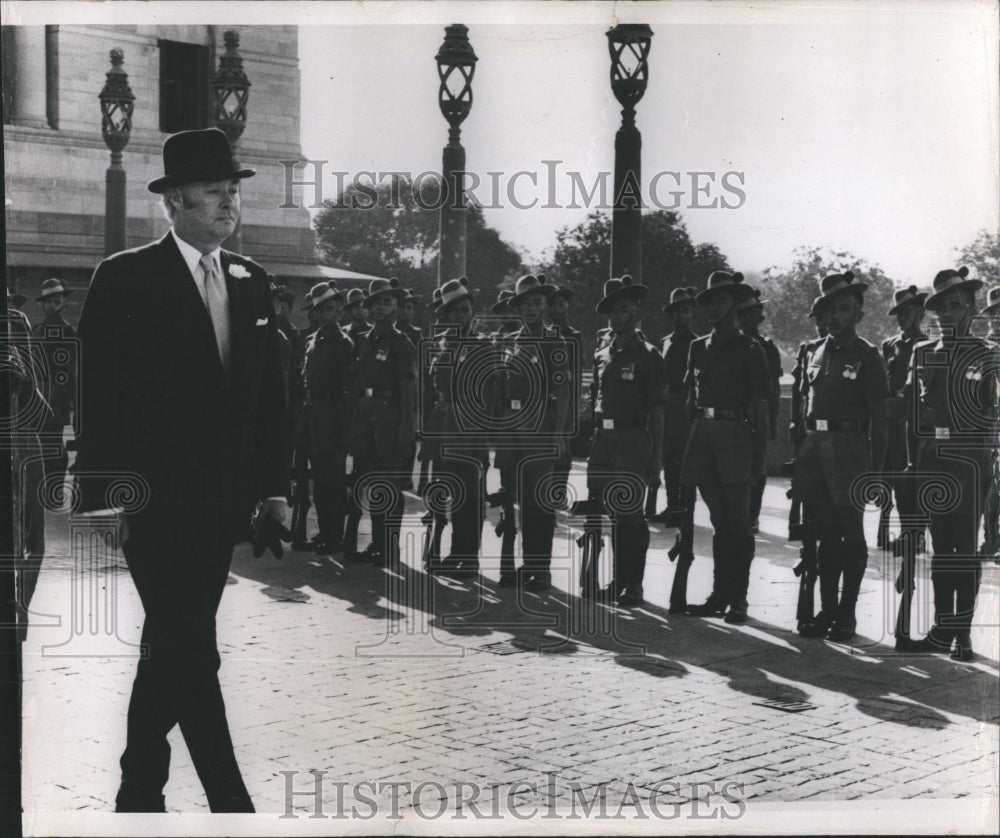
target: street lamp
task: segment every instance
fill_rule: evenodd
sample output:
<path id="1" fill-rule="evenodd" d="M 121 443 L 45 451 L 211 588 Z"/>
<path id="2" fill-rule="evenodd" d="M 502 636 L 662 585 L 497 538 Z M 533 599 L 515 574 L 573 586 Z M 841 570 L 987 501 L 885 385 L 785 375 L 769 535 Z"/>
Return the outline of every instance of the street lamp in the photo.
<path id="1" fill-rule="evenodd" d="M 127 74 L 122 70 L 123 52 L 119 47 L 110 50 L 111 69 L 106 74 L 106 82 L 99 96 L 102 114 L 102 136 L 111 153 L 111 162 L 106 174 L 105 247 L 105 256 L 126 249 L 126 172 L 122 164 L 123 151 L 130 138 L 135 97 L 130 88 Z"/>
<path id="2" fill-rule="evenodd" d="M 622 106 L 622 124 L 616 133 L 615 152 L 614 198 L 612 222 L 611 275 L 616 278 L 628 273 L 639 283 L 642 279 L 641 218 L 641 135 L 635 124 L 635 107 L 645 92 L 648 80 L 648 58 L 653 32 L 647 24 L 619 24 L 606 32 L 611 60 L 611 87 L 616 98 Z"/>
<path id="3" fill-rule="evenodd" d="M 228 137 L 234 156 L 237 143 L 246 126 L 248 93 L 251 85 L 243 69 L 243 58 L 238 54 L 239 34 L 234 30 L 227 30 L 224 34 L 225 53 L 220 57 L 218 71 L 212 76 L 211 85 L 214 95 L 213 124 Z M 234 232 L 224 243 L 226 249 L 239 253 L 243 251 L 241 222 L 238 218 Z"/>
<path id="4" fill-rule="evenodd" d="M 463 23 L 446 26 L 445 39 L 436 56 L 439 79 L 439 108 L 449 124 L 449 142 L 443 149 L 442 182 L 441 189 L 445 190 L 440 211 L 438 285 L 466 274 L 467 211 L 462 187 L 466 160 L 465 151 L 460 142 L 460 126 L 472 108 L 472 82 L 477 58 L 468 39 L 468 29 Z"/>

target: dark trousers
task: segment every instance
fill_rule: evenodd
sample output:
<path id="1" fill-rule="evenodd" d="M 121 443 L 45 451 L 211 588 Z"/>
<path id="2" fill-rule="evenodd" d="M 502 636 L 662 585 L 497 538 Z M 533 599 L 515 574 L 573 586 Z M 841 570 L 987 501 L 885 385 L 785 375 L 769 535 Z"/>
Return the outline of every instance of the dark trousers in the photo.
<path id="1" fill-rule="evenodd" d="M 146 614 L 141 640 L 147 656 L 139 662 L 128 711 L 127 744 L 121 759 L 122 781 L 117 798 L 117 812 L 164 811 L 162 791 L 168 777 L 170 753 L 167 735 L 178 723 L 213 812 L 254 812 L 235 758 L 218 677 L 220 662 L 216 638 L 216 613 L 227 579 L 234 542 L 234 529 L 225 512 L 216 507 L 187 506 L 164 512 L 142 513 L 131 521 L 130 539 L 122 548 Z"/>
<path id="2" fill-rule="evenodd" d="M 717 480 L 702 480 L 697 487 L 709 511 L 714 532 L 713 543 L 713 588 L 710 600 L 719 604 L 729 604 L 738 610 L 746 610 L 750 568 L 755 550 L 749 515 L 750 499 L 750 483 L 723 483 Z"/>
<path id="3" fill-rule="evenodd" d="M 765 475 L 750 484 L 750 494 L 749 517 L 751 524 L 759 519 L 762 506 L 762 501 L 767 482 L 767 476 Z"/>
<path id="4" fill-rule="evenodd" d="M 63 435 L 65 424 L 59 419 L 53 419 L 51 417 L 46 420 L 41 432 L 43 436 L 43 446 L 47 448 L 53 448 L 58 445 L 58 453 L 48 454 L 44 457 L 43 462 L 45 480 L 47 484 L 62 482 L 65 478 L 68 462 L 68 454 L 63 441 Z"/>
<path id="5" fill-rule="evenodd" d="M 552 456 L 542 456 L 529 450 L 516 466 L 521 517 L 521 539 L 524 574 L 542 579 L 551 580 L 551 559 L 556 520 L 556 514 L 553 502 L 553 473 L 559 462 Z"/>
<path id="6" fill-rule="evenodd" d="M 823 620 L 840 623 L 844 628 L 853 628 L 856 623 L 855 616 L 856 605 L 868 559 L 867 548 L 863 528 L 863 511 L 850 506 L 841 506 L 830 503 L 818 503 L 813 506 L 818 537 L 817 552 L 817 565 L 820 584 L 821 612 Z"/>
<path id="7" fill-rule="evenodd" d="M 930 636 L 948 646 L 954 636 L 962 644 L 968 644 L 982 572 L 981 562 L 976 554 L 978 527 L 978 521 L 971 508 L 962 508 L 945 515 L 932 515 L 930 529 L 934 552 L 931 565 L 931 578 L 934 595 L 935 626 Z"/>
<path id="8" fill-rule="evenodd" d="M 487 456 L 486 452 L 475 450 L 462 450 L 450 451 L 445 445 L 442 453 L 436 461 L 435 477 L 454 480 L 459 495 L 452 497 L 450 515 L 452 534 L 450 560 L 463 563 L 469 569 L 478 567 L 484 517 L 485 473 L 483 461 Z"/>
<path id="9" fill-rule="evenodd" d="M 310 458 L 313 472 L 313 493 L 320 536 L 330 545 L 343 539 L 347 497 L 346 478 L 346 449 L 331 453 L 312 454 Z"/>

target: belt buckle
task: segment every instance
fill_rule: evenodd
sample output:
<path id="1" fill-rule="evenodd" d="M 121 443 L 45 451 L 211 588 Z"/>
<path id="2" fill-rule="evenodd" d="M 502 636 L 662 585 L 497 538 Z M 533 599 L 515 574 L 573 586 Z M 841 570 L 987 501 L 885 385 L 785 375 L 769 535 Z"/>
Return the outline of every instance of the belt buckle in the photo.
<path id="1" fill-rule="evenodd" d="M 602 429 L 607 430 L 614 430 L 614 419 L 602 419 Z"/>
<path id="2" fill-rule="evenodd" d="M 365 391 L 365 395 L 367 398 L 371 398 L 374 396 L 374 392 L 373 388 L 366 388 Z"/>
<path id="3" fill-rule="evenodd" d="M 703 409 L 704 418 L 711 419 L 715 419 L 715 408 L 711 407 L 708 407 Z"/>
<path id="4" fill-rule="evenodd" d="M 521 400 L 511 400 L 510 405 L 512 410 L 521 410 Z"/>
<path id="5" fill-rule="evenodd" d="M 950 439 L 950 428 L 946 427 L 935 427 L 935 439 Z"/>
<path id="6" fill-rule="evenodd" d="M 829 424 L 827 420 L 817 419 L 815 425 L 816 423 L 816 430 L 823 432 L 829 431 Z"/>

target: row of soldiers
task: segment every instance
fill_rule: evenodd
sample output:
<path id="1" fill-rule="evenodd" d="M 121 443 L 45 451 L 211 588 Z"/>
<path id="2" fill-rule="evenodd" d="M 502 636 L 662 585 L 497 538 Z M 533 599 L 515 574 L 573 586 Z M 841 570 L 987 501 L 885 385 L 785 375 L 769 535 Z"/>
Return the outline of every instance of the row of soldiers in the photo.
<path id="1" fill-rule="evenodd" d="M 306 458 L 311 465 L 319 533 L 310 546 L 319 551 L 361 555 L 390 566 L 397 564 L 403 488 L 408 488 L 419 430 L 421 472 L 451 500 L 448 508 L 428 512 L 424 556 L 428 570 L 462 579 L 478 573 L 486 502 L 501 507 L 501 583 L 538 591 L 549 588 L 556 510 L 565 506 L 572 440 L 579 435 L 577 406 L 582 382 L 581 335 L 565 321 L 571 292 L 528 274 L 489 309 L 495 320 L 474 316 L 476 293 L 464 278 L 448 281 L 434 293 L 435 324 L 429 336 L 411 325 L 418 298 L 389 279 L 346 294 L 330 282 L 312 287 L 308 298 L 315 329 L 305 339 L 290 334 L 287 291 L 274 289 L 290 348 L 289 389 L 302 395 L 290 423 L 296 470 L 294 546 L 305 547 Z M 964 269 L 939 272 L 930 296 L 912 287 L 898 292 L 892 311 L 902 330 L 879 349 L 858 335 L 867 285 L 848 272 L 823 277 L 811 312 L 819 337 L 800 346 L 793 375 L 793 503 L 805 558 L 798 614 L 800 634 L 848 642 L 856 633 L 855 606 L 869 555 L 862 524 L 865 500 L 878 499 L 883 510 L 878 543 L 902 557 L 897 647 L 910 651 L 954 650 L 962 660 L 971 656 L 970 630 L 983 554 L 996 551 L 997 488 L 995 484 L 997 337 L 979 338 L 970 333 L 980 283 Z M 759 334 L 766 301 L 736 273 L 715 271 L 703 290 L 675 288 L 666 307 L 675 329 L 655 348 L 638 328 L 648 289 L 627 276 L 607 282 L 597 310 L 610 324 L 598 334 L 589 404 L 594 430 L 587 467 L 587 498 L 569 509 L 584 520 L 582 593 L 629 607 L 641 604 L 650 517 L 677 528 L 670 611 L 746 622 L 748 583 L 764 486 L 768 444 L 777 437 L 780 361 L 774 344 Z M 687 574 L 694 558 L 692 521 L 697 489 L 712 522 L 713 590 L 703 604 L 686 603 Z M 921 641 L 909 637 L 909 605 L 914 583 L 914 563 L 929 523 L 933 545 L 934 629 Z M 356 488 L 377 477 L 394 487 L 390 503 L 372 507 L 372 545 L 358 554 Z M 610 519 L 614 578 L 605 589 L 596 585 L 601 523 Z M 933 480 L 943 481 L 951 500 L 922 510 L 917 502 Z M 930 342 L 920 329 L 924 310 L 936 314 L 942 337 Z M 487 496 L 484 483 L 492 452 L 502 491 Z M 902 532 L 891 544 L 886 533 L 894 495 Z M 890 491 L 866 497 L 865 479 L 882 474 Z M 709 335 L 696 336 L 690 327 L 697 308 L 713 327 Z M 657 515 L 653 499 L 662 472 L 668 508 Z M 452 527 L 451 554 L 437 556 L 444 522 Z M 1000 311 L 1000 289 L 990 289 L 987 314 Z M 819 577 L 821 609 L 814 615 L 812 588 Z M 983 513 L 987 520 L 985 545 L 975 549 Z M 515 569 L 514 542 L 520 531 L 522 565 Z"/>

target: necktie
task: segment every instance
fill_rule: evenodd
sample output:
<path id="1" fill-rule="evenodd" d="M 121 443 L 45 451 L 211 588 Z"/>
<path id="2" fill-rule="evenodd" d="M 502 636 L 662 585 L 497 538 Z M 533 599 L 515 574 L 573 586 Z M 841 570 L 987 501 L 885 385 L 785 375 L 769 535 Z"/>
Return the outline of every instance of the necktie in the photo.
<path id="1" fill-rule="evenodd" d="M 204 293 L 206 305 L 213 325 L 221 361 L 224 369 L 228 372 L 230 363 L 230 329 L 227 294 L 225 284 L 210 255 L 203 255 L 199 262 L 204 278 Z"/>

